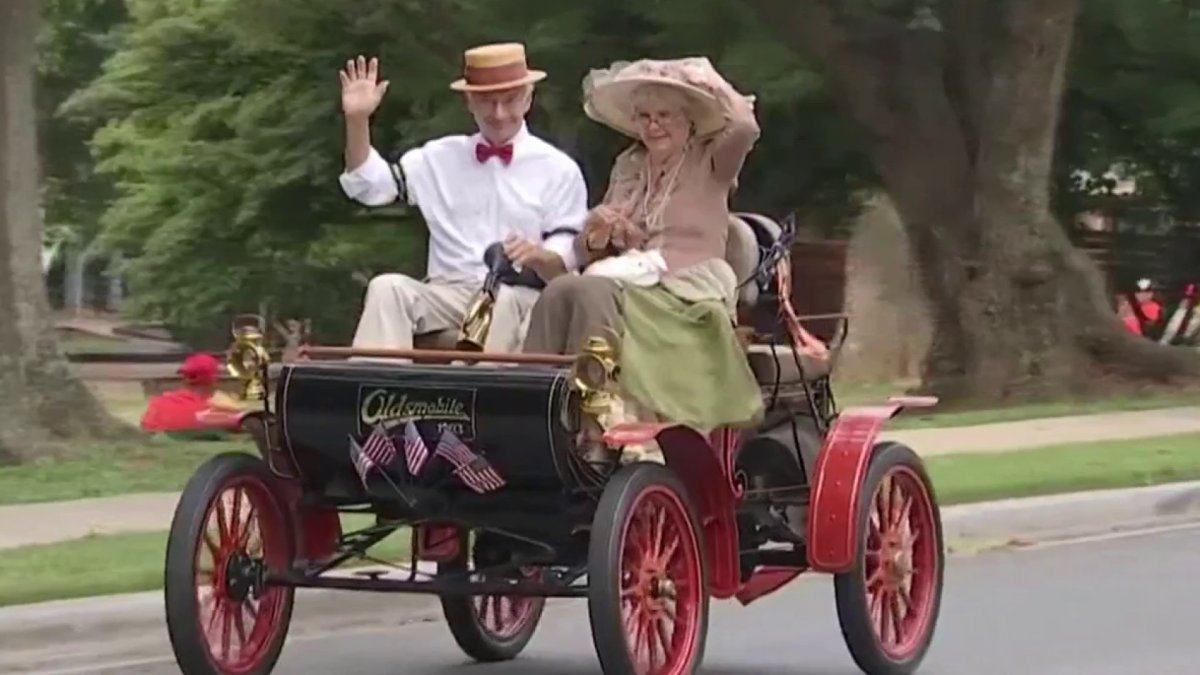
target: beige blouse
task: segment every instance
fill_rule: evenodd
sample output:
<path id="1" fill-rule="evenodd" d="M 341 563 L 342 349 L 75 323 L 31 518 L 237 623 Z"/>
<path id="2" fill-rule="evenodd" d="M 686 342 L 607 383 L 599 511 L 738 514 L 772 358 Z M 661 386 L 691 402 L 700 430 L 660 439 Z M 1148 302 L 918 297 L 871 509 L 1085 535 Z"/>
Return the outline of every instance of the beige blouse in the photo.
<path id="1" fill-rule="evenodd" d="M 672 191 L 667 199 L 657 226 L 647 226 L 646 202 L 644 194 L 648 164 L 643 146 L 638 142 L 620 154 L 615 161 L 603 204 L 622 209 L 633 223 L 646 229 L 648 237 L 645 249 L 660 249 L 671 276 L 706 261 L 724 259 L 729 223 L 729 198 L 746 158 L 761 133 L 750 103 L 730 87 L 720 95 L 729 122 L 723 130 L 713 137 L 692 140 L 686 152 Z M 674 168 L 668 165 L 649 178 L 652 191 L 670 178 L 667 173 Z"/>

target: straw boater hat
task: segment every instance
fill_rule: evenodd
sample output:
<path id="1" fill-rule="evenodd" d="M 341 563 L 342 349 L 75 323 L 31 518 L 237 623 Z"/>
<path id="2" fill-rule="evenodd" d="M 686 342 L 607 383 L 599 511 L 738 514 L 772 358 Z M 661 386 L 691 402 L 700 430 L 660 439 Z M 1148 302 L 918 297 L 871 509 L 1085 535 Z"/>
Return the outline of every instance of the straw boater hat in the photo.
<path id="1" fill-rule="evenodd" d="M 666 85 L 684 94 L 689 103 L 687 114 L 694 124 L 696 136 L 704 137 L 721 131 L 727 122 L 724 110 L 710 84 L 712 78 L 719 77 L 707 58 L 692 57 L 665 61 L 648 59 L 631 62 L 616 62 L 606 69 L 592 70 L 583 81 L 585 114 L 593 120 L 606 125 L 625 135 L 637 138 L 638 132 L 634 122 L 634 107 L 633 94 L 638 87 L 647 84 Z"/>
<path id="2" fill-rule="evenodd" d="M 464 55 L 464 77 L 451 84 L 451 89 L 458 91 L 475 92 L 498 91 L 535 83 L 546 78 L 546 72 L 529 69 L 526 62 L 526 51 L 524 45 L 519 43 L 500 43 L 481 46 L 467 50 Z"/>

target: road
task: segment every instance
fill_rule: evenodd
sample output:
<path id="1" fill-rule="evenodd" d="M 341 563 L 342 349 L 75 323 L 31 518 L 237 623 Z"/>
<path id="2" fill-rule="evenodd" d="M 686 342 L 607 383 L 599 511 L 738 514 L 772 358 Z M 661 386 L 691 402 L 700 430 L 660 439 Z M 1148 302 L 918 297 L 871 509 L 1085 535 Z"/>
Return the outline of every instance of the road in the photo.
<path id="1" fill-rule="evenodd" d="M 1200 610 L 1200 527 L 1190 527 L 953 558 L 948 568 L 943 615 L 921 675 L 1120 675 L 1197 673 L 1200 645 L 1195 639 Z M 467 666 L 442 623 L 423 623 L 385 631 L 371 631 L 292 641 L 275 671 L 287 675 L 493 675 L 558 675 L 599 674 L 583 604 L 562 604 L 549 611 L 525 656 L 515 662 L 485 668 Z M 813 577 L 745 609 L 730 603 L 715 604 L 705 666 L 707 675 L 855 675 L 857 671 L 844 648 L 834 613 L 832 587 L 826 578 Z M 110 675 L 156 675 L 178 672 L 170 662 L 91 671 Z"/>

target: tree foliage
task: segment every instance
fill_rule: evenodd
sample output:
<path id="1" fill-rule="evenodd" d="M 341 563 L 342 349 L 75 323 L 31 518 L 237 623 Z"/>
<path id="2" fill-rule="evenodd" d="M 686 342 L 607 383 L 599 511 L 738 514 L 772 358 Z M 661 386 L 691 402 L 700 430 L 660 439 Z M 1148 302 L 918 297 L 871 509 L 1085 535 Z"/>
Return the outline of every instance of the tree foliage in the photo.
<path id="1" fill-rule="evenodd" d="M 576 0 L 383 0 L 367 4 L 336 0 L 249 0 L 199 3 L 182 0 L 49 0 L 53 24 L 43 36 L 43 83 L 48 135 L 62 140 L 48 154 L 51 223 L 97 221 L 105 243 L 128 254 L 133 310 L 143 318 L 163 320 L 186 337 L 220 345 L 230 315 L 267 306 L 276 314 L 312 316 L 322 342 L 347 340 L 358 310 L 362 276 L 385 270 L 421 271 L 425 238 L 417 216 L 399 207 L 368 212 L 344 200 L 335 180 L 342 167 L 336 70 L 355 53 L 378 54 L 392 86 L 372 129 L 380 148 L 407 147 L 441 134 L 469 131 L 472 126 L 458 97 L 446 88 L 460 70 L 462 49 L 474 43 L 523 40 L 535 65 L 551 72 L 538 93 L 530 124 L 580 160 L 593 195 L 602 193 L 611 160 L 624 141 L 581 115 L 578 85 L 588 70 L 621 58 L 705 54 L 743 90 L 757 94 L 764 133 L 744 172 L 734 207 L 779 215 L 796 210 L 831 235 L 843 234 L 864 189 L 887 183 L 877 150 L 880 128 L 847 109 L 835 74 L 813 49 L 830 34 L 781 31 L 780 22 L 763 23 L 750 6 L 784 8 L 782 0 Z M 1184 221 L 1200 210 L 1196 146 L 1200 90 L 1192 77 L 1199 55 L 1196 12 L 1181 0 L 1088 0 L 1079 18 L 1058 128 L 1046 135 L 1056 146 L 1049 196 L 1062 221 L 1081 209 L 1113 205 L 1112 196 L 1079 179 L 1080 169 L 1100 178 L 1112 167 L 1138 179 L 1137 204 L 1155 206 Z M 864 27 L 860 52 L 891 69 L 869 86 L 889 93 L 883 110 L 911 109 L 937 87 L 953 102 L 994 86 L 995 62 L 1030 36 L 1004 35 L 1002 17 L 1023 0 L 847 0 L 836 4 L 839 25 Z M 923 49 L 943 50 L 944 72 L 929 81 L 893 79 L 905 59 L 928 58 Z M 889 131 L 915 140 L 929 118 L 915 115 L 912 126 Z M 935 149 L 918 141 L 906 144 L 912 158 L 931 158 Z M 896 26 L 922 38 L 921 44 L 888 33 Z M 915 171 L 891 180 L 918 182 L 929 177 Z M 804 0 L 804 7 L 829 7 L 828 1 Z M 1032 247 L 1046 233 L 1025 232 Z M 942 164 L 942 175 L 960 171 Z"/>
<path id="2" fill-rule="evenodd" d="M 837 224 L 855 207 L 853 189 L 870 181 L 847 125 L 834 116 L 819 79 L 789 49 L 753 35 L 751 15 L 722 0 L 702 0 L 706 11 L 687 12 L 694 20 L 680 25 L 675 3 L 582 2 L 442 0 L 420 3 L 396 0 L 374 3 L 261 0 L 209 3 L 126 0 L 129 19 L 100 76 L 82 85 L 63 107 L 73 125 L 97 130 L 89 144 L 97 159 L 96 172 L 115 186 L 115 198 L 95 201 L 105 243 L 128 254 L 132 310 L 143 317 L 163 320 L 192 339 L 220 341 L 230 314 L 255 310 L 265 301 L 274 313 L 312 316 L 323 341 L 345 340 L 353 326 L 362 289 L 355 277 L 386 270 L 421 271 L 425 237 L 416 215 L 397 208 L 366 213 L 343 198 L 335 180 L 342 167 L 336 71 L 356 53 L 378 54 L 392 86 L 374 125 L 376 144 L 383 149 L 411 146 L 438 135 L 470 131 L 472 125 L 459 98 L 446 87 L 461 69 L 462 50 L 471 44 L 512 39 L 526 41 L 531 60 L 552 74 L 539 92 L 530 125 L 579 158 L 594 194 L 603 191 L 609 165 L 623 141 L 580 114 L 579 85 L 587 69 L 639 54 L 667 56 L 688 52 L 709 54 L 742 88 L 757 92 L 768 132 L 748 170 L 738 206 L 781 214 L 800 207 L 813 213 L 813 221 Z"/>

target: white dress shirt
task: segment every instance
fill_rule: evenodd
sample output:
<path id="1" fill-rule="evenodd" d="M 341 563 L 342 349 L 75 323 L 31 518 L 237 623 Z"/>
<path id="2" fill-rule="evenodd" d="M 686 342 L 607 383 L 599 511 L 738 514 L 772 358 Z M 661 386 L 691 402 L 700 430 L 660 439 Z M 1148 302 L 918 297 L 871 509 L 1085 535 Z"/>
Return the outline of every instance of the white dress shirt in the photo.
<path id="1" fill-rule="evenodd" d="M 578 268 L 572 242 L 582 228 L 587 209 L 586 186 L 579 165 L 565 153 L 531 133 L 523 126 L 513 140 L 512 161 L 506 166 L 498 156 L 479 162 L 476 156 L 476 145 L 486 142 L 480 134 L 447 136 L 406 151 L 397 165 L 389 165 L 373 147 L 364 164 L 340 176 L 339 181 L 347 196 L 367 206 L 383 206 L 401 198 L 420 209 L 430 232 L 427 273 L 430 282 L 481 282 L 487 274 L 482 257 L 487 247 L 514 232 L 560 255 L 570 272 Z"/>

